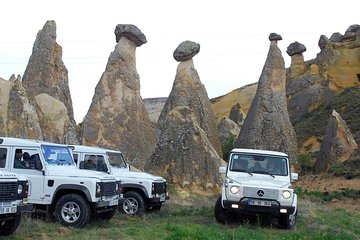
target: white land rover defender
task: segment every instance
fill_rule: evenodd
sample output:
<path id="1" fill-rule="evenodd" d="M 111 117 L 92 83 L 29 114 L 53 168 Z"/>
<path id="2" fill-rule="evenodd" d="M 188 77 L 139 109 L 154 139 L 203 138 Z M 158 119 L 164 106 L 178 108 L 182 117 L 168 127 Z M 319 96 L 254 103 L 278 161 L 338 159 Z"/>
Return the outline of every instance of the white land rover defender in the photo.
<path id="1" fill-rule="evenodd" d="M 225 174 L 225 181 L 222 187 L 222 195 L 217 200 L 215 207 L 215 217 L 218 222 L 225 224 L 234 216 L 260 214 L 269 215 L 278 219 L 278 226 L 288 229 L 295 227 L 297 212 L 297 196 L 292 187 L 291 182 L 298 179 L 298 174 L 290 172 L 290 167 L 288 155 L 280 152 L 249 149 L 233 149 L 230 154 L 228 166 L 219 168 L 220 173 Z"/>
<path id="2" fill-rule="evenodd" d="M 122 196 L 122 187 L 121 182 L 115 180 L 115 176 L 103 173 L 90 171 L 79 171 L 76 167 L 71 153 L 66 145 L 57 144 L 36 140 L 0 137 L 0 156 L 4 156 L 5 162 L 2 167 L 10 171 L 26 177 L 29 181 L 30 193 L 28 197 L 29 203 L 33 204 L 36 212 L 44 212 L 50 219 L 53 215 L 63 226 L 84 227 L 92 217 L 98 217 L 104 219 L 111 219 L 116 212 L 120 196 Z"/>
<path id="3" fill-rule="evenodd" d="M 15 232 L 19 225 L 21 220 L 21 212 L 30 212 L 34 209 L 32 204 L 28 204 L 27 199 L 29 191 L 29 184 L 26 178 L 18 175 L 14 173 L 6 171 L 0 169 L 0 236 L 7 236 Z M 0 167 L 4 167 L 5 161 L 4 156 L 0 154 Z"/>
<path id="4" fill-rule="evenodd" d="M 77 162 L 77 166 L 81 169 L 89 169 L 106 172 L 121 178 L 124 190 L 124 199 L 120 205 L 121 212 L 130 215 L 143 215 L 147 211 L 159 211 L 165 201 L 169 199 L 167 184 L 166 180 L 159 176 L 155 176 L 144 172 L 130 171 L 130 165 L 126 163 L 125 159 L 122 152 L 103 148 L 78 145 L 68 146 L 72 149 L 74 158 Z"/>

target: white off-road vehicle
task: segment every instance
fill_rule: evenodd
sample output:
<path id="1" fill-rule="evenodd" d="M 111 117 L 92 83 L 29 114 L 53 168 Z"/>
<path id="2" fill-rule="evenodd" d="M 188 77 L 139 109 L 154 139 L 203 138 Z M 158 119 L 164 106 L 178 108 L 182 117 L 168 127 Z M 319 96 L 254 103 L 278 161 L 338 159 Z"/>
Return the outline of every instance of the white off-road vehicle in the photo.
<path id="1" fill-rule="evenodd" d="M 0 170 L 0 236 L 7 236 L 15 232 L 19 225 L 21 220 L 21 212 L 30 212 L 34 209 L 32 204 L 28 204 L 27 199 L 29 191 L 29 184 L 26 178 L 11 172 Z M 6 163 L 2 156 L 0 156 L 0 168 Z"/>
<path id="2" fill-rule="evenodd" d="M 79 145 L 68 146 L 72 149 L 74 158 L 77 162 L 77 166 L 81 169 L 89 169 L 106 172 L 114 175 L 120 178 L 122 182 L 124 190 L 124 198 L 119 207 L 122 212 L 129 215 L 142 215 L 147 211 L 159 211 L 165 201 L 169 199 L 167 184 L 166 180 L 159 176 L 155 176 L 147 173 L 136 171 L 130 171 L 130 165 L 126 162 L 123 154 L 119 151 L 102 148 Z M 93 159 L 97 159 L 94 162 Z"/>
<path id="3" fill-rule="evenodd" d="M 297 196 L 291 184 L 295 180 L 299 177 L 297 173 L 291 173 L 288 155 L 280 152 L 249 149 L 233 149 L 229 157 L 228 166 L 219 168 L 220 173 L 225 174 L 225 181 L 222 187 L 222 194 L 217 200 L 215 207 L 215 217 L 217 221 L 224 224 L 230 221 L 234 217 L 244 215 L 253 215 L 262 214 L 278 218 L 278 225 L 284 228 L 289 229 L 295 227 L 297 212 Z"/>
<path id="4" fill-rule="evenodd" d="M 5 162 L 1 167 L 12 172 L 25 176 L 29 181 L 30 193 L 28 197 L 29 203 L 33 204 L 36 212 L 40 212 L 45 213 L 48 218 L 56 217 L 54 218 L 65 226 L 82 227 L 86 225 L 92 217 L 98 217 L 104 219 L 111 219 L 116 212 L 119 200 L 122 195 L 122 187 L 121 182 L 117 181 L 115 176 L 103 173 L 91 171 L 80 171 L 76 166 L 68 147 L 64 145 L 35 140 L 14 138 L 0 137 L 0 156 L 2 156 Z"/>

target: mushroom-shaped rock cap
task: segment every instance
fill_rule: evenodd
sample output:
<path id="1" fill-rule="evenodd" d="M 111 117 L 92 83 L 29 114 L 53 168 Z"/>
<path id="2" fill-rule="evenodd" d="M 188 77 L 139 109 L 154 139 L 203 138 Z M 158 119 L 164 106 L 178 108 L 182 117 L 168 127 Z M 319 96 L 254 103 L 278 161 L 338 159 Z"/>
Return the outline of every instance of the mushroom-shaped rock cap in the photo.
<path id="1" fill-rule="evenodd" d="M 318 42 L 318 47 L 319 45 L 320 49 L 324 49 L 329 41 L 329 40 L 325 35 L 321 35 Z"/>
<path id="2" fill-rule="evenodd" d="M 341 42 L 343 38 L 343 35 L 338 32 L 335 32 L 335 34 L 334 32 L 330 38 L 330 41 L 334 42 L 338 43 L 336 42 Z"/>
<path id="3" fill-rule="evenodd" d="M 173 54 L 174 59 L 179 62 L 186 61 L 192 58 L 197 54 L 199 53 L 200 49 L 200 44 L 194 42 L 188 41 L 184 41 L 176 48 Z"/>
<path id="4" fill-rule="evenodd" d="M 269 36 L 269 40 L 271 41 L 276 40 L 282 40 L 282 39 L 281 35 L 275 33 L 271 33 Z"/>
<path id="5" fill-rule="evenodd" d="M 289 56 L 292 56 L 296 54 L 301 54 L 306 51 L 306 47 L 302 44 L 296 41 L 293 43 L 291 43 L 288 47 L 286 52 L 287 52 Z"/>
<path id="6" fill-rule="evenodd" d="M 358 34 L 360 33 L 360 25 L 356 24 L 352 24 L 354 25 L 349 26 L 345 33 L 345 34 L 349 33 L 353 33 Z"/>
<path id="7" fill-rule="evenodd" d="M 135 43 L 137 47 L 142 45 L 146 43 L 147 42 L 146 37 L 141 31 L 141 30 L 134 25 L 128 24 L 118 24 L 114 32 L 116 36 L 116 42 L 118 43 L 121 37 L 125 37 Z"/>
<path id="8" fill-rule="evenodd" d="M 352 40 L 356 38 L 356 36 L 360 35 L 360 25 L 356 24 L 349 26 L 345 33 L 343 37 L 343 40 Z"/>

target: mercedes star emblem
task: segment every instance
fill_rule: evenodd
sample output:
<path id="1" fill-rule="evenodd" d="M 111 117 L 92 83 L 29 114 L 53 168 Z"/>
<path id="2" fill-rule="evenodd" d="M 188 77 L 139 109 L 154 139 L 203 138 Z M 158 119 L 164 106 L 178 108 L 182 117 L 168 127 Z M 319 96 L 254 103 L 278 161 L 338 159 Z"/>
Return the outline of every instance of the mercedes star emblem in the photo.
<path id="1" fill-rule="evenodd" d="M 263 197 L 264 195 L 264 190 L 261 190 L 261 189 L 257 191 L 257 195 L 260 197 Z"/>

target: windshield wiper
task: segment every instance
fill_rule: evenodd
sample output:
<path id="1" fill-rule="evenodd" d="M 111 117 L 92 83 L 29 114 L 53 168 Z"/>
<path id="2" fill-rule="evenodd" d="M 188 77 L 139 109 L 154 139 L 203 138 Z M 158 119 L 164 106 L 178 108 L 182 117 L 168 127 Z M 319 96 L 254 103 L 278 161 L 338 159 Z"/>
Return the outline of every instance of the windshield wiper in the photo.
<path id="1" fill-rule="evenodd" d="M 252 171 L 252 173 L 256 173 L 265 174 L 272 176 L 274 178 L 276 177 L 272 174 L 266 171 Z"/>
<path id="2" fill-rule="evenodd" d="M 250 172 L 246 170 L 240 169 L 239 170 L 235 170 L 235 171 L 240 172 L 245 172 L 251 175 L 252 176 L 254 175 Z"/>

